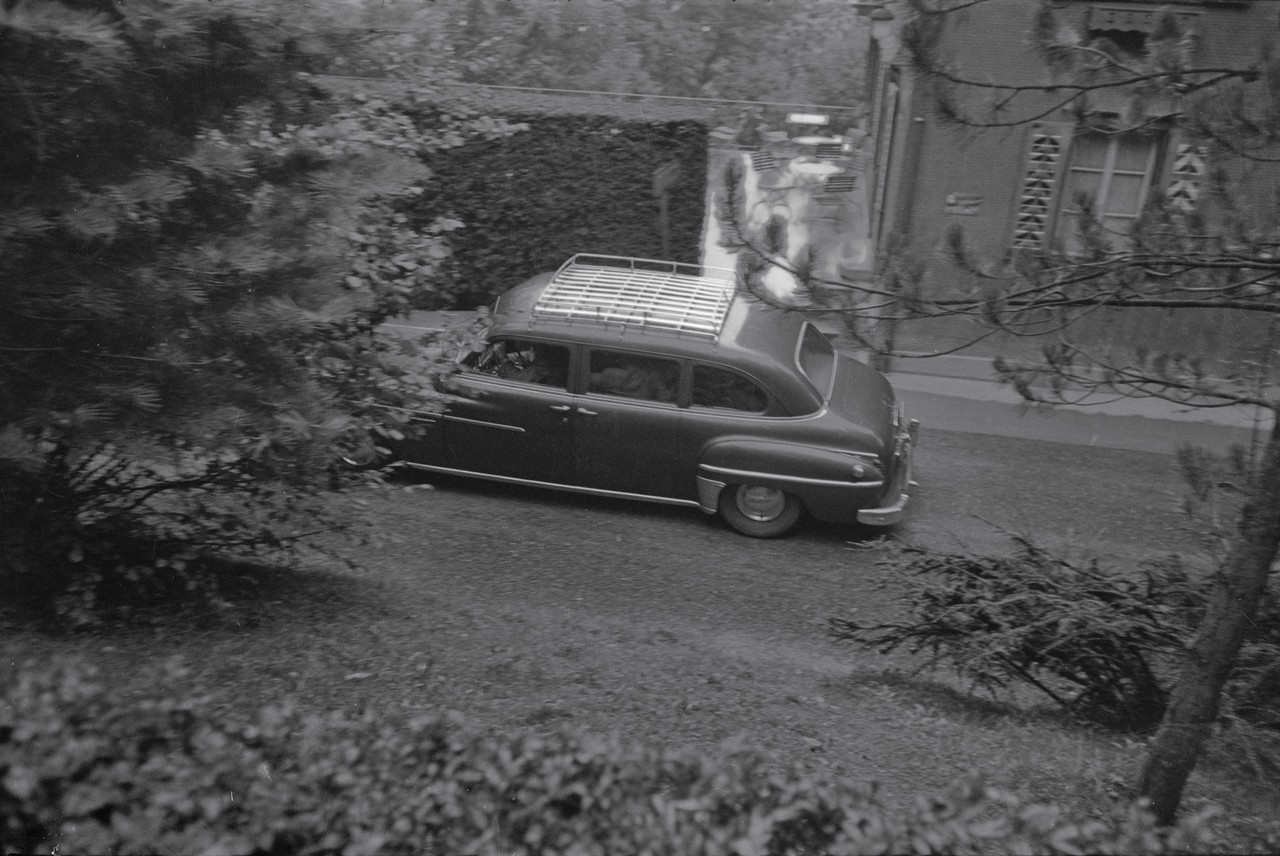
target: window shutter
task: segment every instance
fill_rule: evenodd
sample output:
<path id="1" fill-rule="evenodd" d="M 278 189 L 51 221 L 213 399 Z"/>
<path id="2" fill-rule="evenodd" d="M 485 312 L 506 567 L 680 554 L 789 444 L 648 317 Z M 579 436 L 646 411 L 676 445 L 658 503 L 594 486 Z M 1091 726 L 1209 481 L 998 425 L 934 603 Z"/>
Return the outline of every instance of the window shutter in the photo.
<path id="1" fill-rule="evenodd" d="M 1175 145 L 1170 182 L 1166 191 L 1166 198 L 1171 206 L 1183 212 L 1188 212 L 1194 209 L 1199 201 L 1202 183 L 1206 174 L 1207 147 L 1179 141 Z"/>
<path id="2" fill-rule="evenodd" d="M 1063 123 L 1037 123 L 1030 128 L 1026 165 L 1017 206 L 1013 245 L 1014 250 L 1038 250 L 1043 246 L 1053 213 L 1055 190 L 1070 138 L 1070 126 Z"/>

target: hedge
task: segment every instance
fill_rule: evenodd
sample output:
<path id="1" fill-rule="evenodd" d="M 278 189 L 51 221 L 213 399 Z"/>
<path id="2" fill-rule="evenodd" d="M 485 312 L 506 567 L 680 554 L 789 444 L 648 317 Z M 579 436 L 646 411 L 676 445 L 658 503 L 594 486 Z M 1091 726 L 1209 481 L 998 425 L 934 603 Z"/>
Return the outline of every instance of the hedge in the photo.
<path id="1" fill-rule="evenodd" d="M 0 852 L 27 854 L 294 854 L 388 854 L 624 856 L 746 856 L 819 854 L 1024 852 L 1073 853 L 1203 852 L 1208 842 L 1202 818 L 1162 832 L 1137 807 L 1082 824 L 1053 806 L 1030 805 L 970 781 L 946 796 L 921 799 L 908 811 L 889 811 L 870 790 L 780 770 L 764 756 L 743 748 L 712 757 L 670 752 L 576 732 L 483 734 L 448 712 L 405 718 L 376 716 L 302 716 L 286 701 L 238 719 L 211 716 L 209 700 L 173 693 L 186 677 L 176 664 L 157 676 L 152 693 L 141 699 L 108 689 L 93 670 L 73 662 L 6 666 L 0 708 Z"/>
<path id="2" fill-rule="evenodd" d="M 507 137 L 432 153 L 427 162 L 432 174 L 409 216 L 415 225 L 424 227 L 443 214 L 465 225 L 451 234 L 454 286 L 439 297 L 440 305 L 418 308 L 469 308 L 487 303 L 499 293 L 532 276 L 556 268 L 574 253 L 585 252 L 699 263 L 705 206 L 708 130 L 698 122 L 637 122 L 594 116 L 512 115 L 502 117 L 510 122 L 528 124 L 528 129 Z M 679 164 L 680 179 L 669 191 L 671 248 L 664 257 L 653 179 L 655 169 L 672 162 Z"/>

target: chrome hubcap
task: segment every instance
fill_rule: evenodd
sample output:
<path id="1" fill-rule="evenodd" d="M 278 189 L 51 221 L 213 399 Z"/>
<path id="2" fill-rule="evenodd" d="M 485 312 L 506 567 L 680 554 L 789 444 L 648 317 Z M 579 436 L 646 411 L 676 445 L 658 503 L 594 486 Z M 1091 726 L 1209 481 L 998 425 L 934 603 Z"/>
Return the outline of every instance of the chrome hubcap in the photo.
<path id="1" fill-rule="evenodd" d="M 764 486 L 742 486 L 737 489 L 736 502 L 738 510 L 749 519 L 759 522 L 767 522 L 776 519 L 783 511 L 786 505 L 786 496 L 782 491 Z"/>

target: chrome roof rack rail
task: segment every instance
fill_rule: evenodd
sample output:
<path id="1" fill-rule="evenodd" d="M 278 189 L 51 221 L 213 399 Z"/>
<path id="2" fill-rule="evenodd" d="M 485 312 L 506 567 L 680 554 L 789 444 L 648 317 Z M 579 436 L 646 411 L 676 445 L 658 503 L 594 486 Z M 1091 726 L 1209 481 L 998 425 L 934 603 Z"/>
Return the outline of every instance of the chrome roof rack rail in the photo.
<path id="1" fill-rule="evenodd" d="M 686 333 L 713 339 L 718 337 L 735 292 L 735 279 L 733 270 L 666 261 L 578 253 L 559 268 L 534 305 L 533 314 L 537 317 L 582 320 Z"/>

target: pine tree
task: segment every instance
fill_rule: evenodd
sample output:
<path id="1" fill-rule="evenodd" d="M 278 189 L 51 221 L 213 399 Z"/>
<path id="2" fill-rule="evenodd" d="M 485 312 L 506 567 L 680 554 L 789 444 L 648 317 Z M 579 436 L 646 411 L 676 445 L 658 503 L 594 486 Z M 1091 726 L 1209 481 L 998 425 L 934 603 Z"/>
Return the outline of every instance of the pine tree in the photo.
<path id="1" fill-rule="evenodd" d="M 337 466 L 343 448 L 363 443 L 372 421 L 360 407 L 373 401 L 430 396 L 430 373 L 404 371 L 388 359 L 372 335 L 376 323 L 436 285 L 453 222 L 443 218 L 420 232 L 396 216 L 397 200 L 413 196 L 431 150 L 461 144 L 469 133 L 506 134 L 500 122 L 430 110 L 421 96 L 407 110 L 370 97 L 345 98 L 321 91 L 304 72 L 324 65 L 326 45 L 343 40 L 291 4 L 250 0 L 144 0 L 140 2 L 14 0 L 0 4 L 0 337 L 0 580 L 36 591 L 88 590 L 108 576 L 158 568 L 172 571 L 212 557 L 287 549 L 305 532 L 343 525 L 327 516 L 317 493 L 341 481 Z"/>

